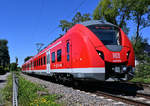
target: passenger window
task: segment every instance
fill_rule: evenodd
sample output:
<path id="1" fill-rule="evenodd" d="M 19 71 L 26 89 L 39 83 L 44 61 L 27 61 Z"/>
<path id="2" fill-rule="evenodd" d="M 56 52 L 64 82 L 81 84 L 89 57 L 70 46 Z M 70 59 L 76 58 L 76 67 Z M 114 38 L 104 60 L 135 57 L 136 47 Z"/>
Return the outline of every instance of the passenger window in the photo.
<path id="1" fill-rule="evenodd" d="M 43 61 L 42 60 L 43 60 L 41 56 L 41 66 L 42 64 L 43 66 Z"/>
<path id="2" fill-rule="evenodd" d="M 51 55 L 52 58 L 51 59 L 53 64 L 55 61 L 55 53 L 54 51 Z"/>
<path id="3" fill-rule="evenodd" d="M 39 67 L 41 65 L 40 62 L 40 58 L 39 61 Z"/>
<path id="4" fill-rule="evenodd" d="M 67 53 L 69 53 L 69 41 L 67 44 Z"/>
<path id="5" fill-rule="evenodd" d="M 70 45 L 68 41 L 66 45 L 67 45 L 67 61 L 71 60 L 70 59 L 69 50 L 70 52 Z"/>
<path id="6" fill-rule="evenodd" d="M 45 55 L 44 57 L 44 66 L 46 64 Z"/>
<path id="7" fill-rule="evenodd" d="M 68 53 L 67 56 L 67 61 L 69 61 L 70 57 Z"/>
<path id="8" fill-rule="evenodd" d="M 34 67 L 36 67 L 36 61 L 34 61 Z"/>
<path id="9" fill-rule="evenodd" d="M 61 49 L 57 50 L 57 60 L 58 62 L 61 61 Z"/>
<path id="10" fill-rule="evenodd" d="M 37 59 L 37 66 L 39 66 L 39 63 Z"/>

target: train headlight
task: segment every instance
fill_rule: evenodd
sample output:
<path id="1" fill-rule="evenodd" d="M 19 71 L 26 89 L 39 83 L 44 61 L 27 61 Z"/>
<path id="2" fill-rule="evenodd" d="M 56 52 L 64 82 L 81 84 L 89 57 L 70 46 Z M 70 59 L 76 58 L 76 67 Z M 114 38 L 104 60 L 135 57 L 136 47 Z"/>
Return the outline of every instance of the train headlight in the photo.
<path id="1" fill-rule="evenodd" d="M 98 55 L 104 60 L 104 56 L 103 52 L 102 52 L 98 50 L 97 51 Z"/>
<path id="2" fill-rule="evenodd" d="M 125 72 L 127 69 L 127 67 L 124 67 L 121 69 Z"/>
<path id="3" fill-rule="evenodd" d="M 129 50 L 126 54 L 128 60 L 130 53 L 130 52 Z"/>
<path id="4" fill-rule="evenodd" d="M 120 67 L 115 67 L 115 71 L 116 73 L 120 73 Z"/>

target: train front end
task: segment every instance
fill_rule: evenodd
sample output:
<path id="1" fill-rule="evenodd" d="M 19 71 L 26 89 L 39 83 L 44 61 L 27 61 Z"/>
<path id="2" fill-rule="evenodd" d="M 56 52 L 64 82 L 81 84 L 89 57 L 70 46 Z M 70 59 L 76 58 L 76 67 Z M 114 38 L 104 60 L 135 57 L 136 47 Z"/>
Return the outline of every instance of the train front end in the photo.
<path id="1" fill-rule="evenodd" d="M 92 44 L 95 44 L 95 48 L 98 55 L 99 56 L 95 58 L 98 59 L 99 59 L 104 62 L 105 72 L 105 80 L 122 80 L 126 81 L 132 79 L 134 76 L 134 74 L 135 60 L 133 48 L 131 43 L 126 35 L 122 30 L 122 29 L 112 24 L 105 23 L 97 24 L 94 23 L 94 24 L 87 25 L 87 28 L 95 35 L 97 40 L 99 40 L 97 43 L 95 39 L 95 42 Z"/>

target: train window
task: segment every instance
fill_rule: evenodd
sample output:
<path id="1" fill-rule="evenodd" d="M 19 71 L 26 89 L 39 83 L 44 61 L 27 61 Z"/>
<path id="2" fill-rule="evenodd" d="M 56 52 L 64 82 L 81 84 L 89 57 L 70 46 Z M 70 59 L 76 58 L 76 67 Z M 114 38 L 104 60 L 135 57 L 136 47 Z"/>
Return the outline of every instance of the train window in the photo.
<path id="1" fill-rule="evenodd" d="M 33 67 L 33 62 L 31 62 L 31 67 Z"/>
<path id="2" fill-rule="evenodd" d="M 67 60 L 68 62 L 70 58 L 69 53 L 70 49 L 70 45 L 68 41 L 66 45 L 67 45 Z"/>
<path id="3" fill-rule="evenodd" d="M 70 50 L 69 46 L 69 42 L 67 42 L 67 53 L 69 53 L 69 48 Z"/>
<path id="4" fill-rule="evenodd" d="M 46 57 L 44 55 L 44 66 L 46 63 L 46 58 L 45 60 Z"/>
<path id="5" fill-rule="evenodd" d="M 43 60 L 42 62 L 43 59 L 41 57 L 41 65 L 43 65 Z"/>
<path id="6" fill-rule="evenodd" d="M 41 65 L 40 62 L 41 63 L 39 58 L 39 66 Z"/>
<path id="7" fill-rule="evenodd" d="M 51 55 L 51 58 L 53 64 L 55 61 L 55 53 L 54 51 Z"/>
<path id="8" fill-rule="evenodd" d="M 38 67 L 39 65 L 38 62 L 39 63 L 37 59 L 37 65 Z"/>
<path id="9" fill-rule="evenodd" d="M 61 61 L 61 49 L 57 50 L 57 60 L 58 62 Z"/>
<path id="10" fill-rule="evenodd" d="M 119 28 L 115 27 L 116 26 L 105 25 L 101 26 L 103 25 L 89 25 L 91 26 L 86 26 L 99 38 L 97 39 L 101 40 L 104 45 L 120 45 L 120 43 L 118 43 L 118 39 L 120 38 L 117 38 L 121 36 L 118 36 L 119 32 Z"/>
<path id="11" fill-rule="evenodd" d="M 35 66 L 35 60 L 34 62 L 34 68 Z"/>
<path id="12" fill-rule="evenodd" d="M 68 53 L 67 56 L 67 61 L 69 61 L 70 57 Z"/>

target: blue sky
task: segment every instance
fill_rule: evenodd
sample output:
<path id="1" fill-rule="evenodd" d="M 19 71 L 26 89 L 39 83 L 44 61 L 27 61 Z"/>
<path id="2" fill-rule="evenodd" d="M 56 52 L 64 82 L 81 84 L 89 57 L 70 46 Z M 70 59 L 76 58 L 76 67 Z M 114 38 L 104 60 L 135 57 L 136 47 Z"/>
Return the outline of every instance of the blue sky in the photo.
<path id="1" fill-rule="evenodd" d="M 80 4 L 83 0 L 0 0 L 0 39 L 7 39 L 9 43 L 8 42 L 9 51 L 11 58 L 11 62 L 14 62 L 16 55 L 19 59 L 19 65 L 21 66 L 23 63 L 25 57 L 34 55 L 37 53 L 36 44 L 37 43 L 42 43 L 46 44 L 44 46 L 48 45 L 53 40 L 58 37 L 61 32 L 61 29 L 59 28 L 55 30 L 54 30 L 59 24 L 60 20 L 65 19 L 70 21 L 75 14 L 75 10 Z M 92 14 L 99 1 L 100 0 L 84 0 L 86 1 L 77 9 L 76 13 L 78 11 L 82 13 L 90 13 Z M 150 28 L 145 28 L 142 32 L 143 36 L 150 39 L 149 35 L 150 33 Z M 129 34 L 129 36 L 130 36 L 134 34 L 135 27 L 134 23 L 131 22 L 127 24 L 132 28 Z"/>

